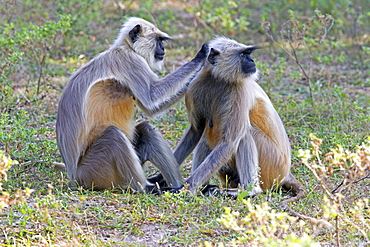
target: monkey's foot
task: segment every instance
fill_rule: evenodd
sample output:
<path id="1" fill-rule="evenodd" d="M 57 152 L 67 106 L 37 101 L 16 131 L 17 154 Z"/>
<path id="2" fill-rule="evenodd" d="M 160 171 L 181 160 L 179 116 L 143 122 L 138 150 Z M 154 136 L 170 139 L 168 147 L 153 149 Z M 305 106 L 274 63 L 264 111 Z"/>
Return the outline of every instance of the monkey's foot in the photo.
<path id="1" fill-rule="evenodd" d="M 203 186 L 200 191 L 200 193 L 207 196 L 214 195 L 219 191 L 220 191 L 220 188 L 216 185 L 206 184 L 208 185 Z"/>
<path id="2" fill-rule="evenodd" d="M 227 190 L 223 190 L 218 187 L 220 186 L 208 184 L 202 188 L 200 192 L 204 195 L 207 196 L 217 196 L 215 197 L 225 196 L 235 198 L 237 197 L 237 192 L 230 192 Z M 235 195 L 236 193 L 236 197 Z"/>
<path id="3" fill-rule="evenodd" d="M 167 191 L 171 193 L 180 193 L 180 191 L 183 187 L 183 186 L 178 188 L 164 187 L 159 187 L 155 185 L 150 185 L 152 186 L 147 186 L 145 190 L 145 193 L 156 195 L 160 195 Z"/>
<path id="4" fill-rule="evenodd" d="M 162 192 L 166 192 L 167 191 L 171 193 L 177 194 L 180 193 L 180 192 L 184 186 L 180 186 L 182 187 L 176 188 L 165 187 L 161 188 Z"/>
<path id="5" fill-rule="evenodd" d="M 254 187 L 252 190 L 251 189 L 248 193 L 248 196 L 251 197 L 256 195 L 259 194 L 263 193 L 263 191 L 261 187 L 259 186 Z"/>
<path id="6" fill-rule="evenodd" d="M 221 189 L 216 185 L 206 185 L 201 191 L 202 194 L 206 196 L 224 196 L 229 197 L 235 199 L 238 197 L 240 190 L 240 188 L 237 188 Z M 261 188 L 259 186 L 252 189 L 252 190 L 248 192 L 248 197 L 252 197 L 263 192 Z"/>
<path id="7" fill-rule="evenodd" d="M 158 175 L 148 178 L 148 181 L 153 184 L 157 184 L 161 187 L 164 187 L 166 185 L 166 181 L 164 179 L 162 174 L 158 174 Z"/>
<path id="8" fill-rule="evenodd" d="M 144 193 L 156 195 L 160 195 L 161 193 L 160 189 L 155 185 L 147 185 L 145 188 Z"/>

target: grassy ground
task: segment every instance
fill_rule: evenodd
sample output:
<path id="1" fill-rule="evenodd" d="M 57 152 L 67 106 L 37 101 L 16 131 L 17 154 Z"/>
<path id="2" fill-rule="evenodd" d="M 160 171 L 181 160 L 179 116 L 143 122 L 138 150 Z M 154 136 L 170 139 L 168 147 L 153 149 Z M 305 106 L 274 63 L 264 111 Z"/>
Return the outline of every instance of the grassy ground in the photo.
<path id="1" fill-rule="evenodd" d="M 0 212 L 0 246 L 190 246 L 222 243 L 229 246 L 232 241 L 244 241 L 244 245 L 272 245 L 281 246 L 295 241 L 309 246 L 316 242 L 324 246 L 369 246 L 370 209 L 368 203 L 370 190 L 369 177 L 358 182 L 360 177 L 369 176 L 369 147 L 360 153 L 356 148 L 370 136 L 370 83 L 369 79 L 370 31 L 369 14 L 370 4 L 366 1 L 312 1 L 308 2 L 284 1 L 273 3 L 264 0 L 252 3 L 248 1 L 235 2 L 231 1 L 82 1 L 69 0 L 57 1 L 28 1 L 2 0 L 0 12 L 1 42 L 0 149 L 19 163 L 12 166 L 8 172 L 8 181 L 3 181 L 2 188 L 3 192 L 0 202 L 12 204 Z M 265 89 L 284 122 L 291 142 L 294 174 L 308 189 L 307 197 L 290 206 L 302 214 L 328 221 L 334 227 L 328 228 L 307 221 L 299 222 L 280 214 L 279 203 L 292 195 L 281 191 L 266 193 L 250 199 L 252 207 L 246 200 L 204 196 L 185 193 L 155 196 L 115 190 L 100 192 L 68 189 L 66 172 L 54 171 L 52 162 L 61 162 L 55 139 L 55 120 L 58 101 L 67 80 L 73 71 L 108 47 L 114 40 L 124 17 L 133 15 L 143 17 L 153 22 L 177 40 L 167 45 L 166 73 L 189 61 L 202 44 L 216 35 L 225 35 L 247 44 L 256 44 L 264 48 L 253 55 L 261 72 L 259 84 Z M 186 110 L 182 100 L 171 110 L 150 121 L 160 130 L 174 149 L 187 127 Z M 339 145 L 360 158 L 353 160 L 347 159 L 341 166 L 324 157 Z M 344 187 L 341 198 L 325 191 L 335 189 L 348 174 L 354 175 L 351 181 L 358 181 L 350 187 Z M 313 147 L 310 133 L 323 140 L 318 153 Z M 304 165 L 300 150 L 310 150 L 313 155 Z M 182 167 L 185 178 L 189 175 L 191 163 L 190 156 Z M 136 122 L 148 119 L 139 111 Z M 157 171 L 150 166 L 147 170 L 149 177 Z M 26 197 L 26 187 L 35 190 Z M 229 208 L 236 214 L 228 214 L 225 207 Z M 315 9 L 321 10 L 322 15 L 315 13 Z M 64 19 L 59 14 L 69 14 Z M 323 14 L 331 14 L 334 20 Z M 265 208 L 265 201 L 271 208 Z"/>

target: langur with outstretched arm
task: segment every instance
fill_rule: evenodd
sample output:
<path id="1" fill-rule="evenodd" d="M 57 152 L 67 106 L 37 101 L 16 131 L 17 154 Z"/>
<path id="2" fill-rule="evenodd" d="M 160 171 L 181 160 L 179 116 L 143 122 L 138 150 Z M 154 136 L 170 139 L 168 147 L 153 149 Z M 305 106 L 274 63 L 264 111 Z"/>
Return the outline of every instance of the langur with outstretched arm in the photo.
<path id="1" fill-rule="evenodd" d="M 146 161 L 150 161 L 160 169 L 168 186 L 177 187 L 182 186 L 182 177 L 177 163 L 168 145 L 159 132 L 146 121 L 135 126 L 134 119 L 137 105 L 150 116 L 165 110 L 178 100 L 185 92 L 190 82 L 196 75 L 203 65 L 208 53 L 208 47 L 205 43 L 194 59 L 161 79 L 151 70 L 158 70 L 163 63 L 165 52 L 163 41 L 171 38 L 152 24 L 140 18 L 132 17 L 125 22 L 118 37 L 112 46 L 76 71 L 69 79 L 59 103 L 56 127 L 58 147 L 64 161 L 67 172 L 71 181 L 75 181 L 81 186 L 98 190 L 116 187 L 125 188 L 129 187 L 137 191 L 149 191 L 154 185 L 147 180 L 142 166 Z"/>

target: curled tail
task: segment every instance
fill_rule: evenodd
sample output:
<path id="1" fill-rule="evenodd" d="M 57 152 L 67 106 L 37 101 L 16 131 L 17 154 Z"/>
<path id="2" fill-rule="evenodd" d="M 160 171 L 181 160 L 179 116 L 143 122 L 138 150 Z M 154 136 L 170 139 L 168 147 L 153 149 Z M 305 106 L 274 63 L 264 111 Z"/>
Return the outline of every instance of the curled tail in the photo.
<path id="1" fill-rule="evenodd" d="M 316 225 L 320 225 L 325 228 L 332 228 L 332 225 L 327 221 L 323 219 L 318 219 L 311 217 L 298 213 L 292 209 L 287 205 L 290 203 L 295 202 L 302 198 L 306 198 L 307 191 L 306 189 L 301 182 L 300 182 L 290 173 L 283 183 L 282 186 L 284 189 L 290 191 L 296 195 L 294 196 L 284 200 L 280 203 L 280 205 L 284 211 L 288 212 L 290 215 L 298 218 L 303 220 L 307 220 L 312 224 Z"/>

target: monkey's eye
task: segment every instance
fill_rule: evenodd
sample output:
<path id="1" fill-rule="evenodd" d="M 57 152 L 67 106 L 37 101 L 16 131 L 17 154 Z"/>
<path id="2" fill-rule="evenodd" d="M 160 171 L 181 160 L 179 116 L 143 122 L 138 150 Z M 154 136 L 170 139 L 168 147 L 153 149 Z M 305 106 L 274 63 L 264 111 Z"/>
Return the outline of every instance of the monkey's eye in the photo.
<path id="1" fill-rule="evenodd" d="M 240 57 L 244 58 L 249 55 L 250 55 L 250 53 L 245 51 L 244 51 L 240 53 Z"/>
<path id="2" fill-rule="evenodd" d="M 159 41 L 163 41 L 170 40 L 170 38 L 168 37 L 159 36 L 156 38 L 157 42 Z"/>
<path id="3" fill-rule="evenodd" d="M 250 47 L 244 50 L 240 53 L 240 56 L 243 58 L 247 56 L 252 54 L 255 50 L 260 49 L 262 48 L 257 46 L 253 46 L 251 47 Z"/>

